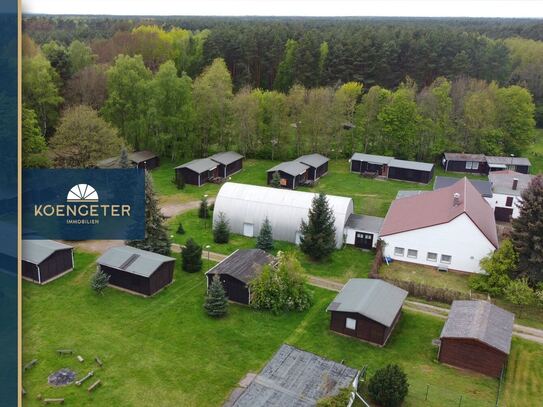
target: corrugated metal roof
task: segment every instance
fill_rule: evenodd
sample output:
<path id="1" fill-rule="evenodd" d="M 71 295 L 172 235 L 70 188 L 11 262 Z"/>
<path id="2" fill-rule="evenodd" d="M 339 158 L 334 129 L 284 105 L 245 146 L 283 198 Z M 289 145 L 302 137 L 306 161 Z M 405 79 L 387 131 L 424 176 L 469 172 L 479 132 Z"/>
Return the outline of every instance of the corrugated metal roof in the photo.
<path id="1" fill-rule="evenodd" d="M 486 156 L 486 160 L 489 165 L 493 164 L 496 165 L 502 165 L 506 166 L 508 165 L 512 165 L 531 166 L 531 163 L 528 158 L 512 156 L 514 157 L 498 156 Z"/>
<path id="2" fill-rule="evenodd" d="M 309 166 L 296 161 L 286 161 L 288 162 L 283 162 L 266 171 L 269 172 L 282 171 L 290 175 L 295 176 L 302 174 L 308 170 Z"/>
<path id="3" fill-rule="evenodd" d="M 134 274 L 146 277 L 150 276 L 163 264 L 170 261 L 175 261 L 174 258 L 147 251 L 128 246 L 112 247 L 99 257 L 97 261 L 98 264 L 122 270 L 128 273 Z"/>
<path id="4" fill-rule="evenodd" d="M 351 160 L 368 162 L 374 164 L 389 164 L 393 159 L 394 161 L 394 157 L 383 156 L 379 155 L 374 155 L 362 153 L 354 153 L 352 157 L 351 156 Z"/>
<path id="5" fill-rule="evenodd" d="M 217 153 L 207 158 L 213 159 L 212 160 L 224 165 L 228 165 L 238 160 L 243 158 L 244 157 L 240 154 L 236 152 L 230 151 L 226 151 L 228 152 L 223 152 Z"/>
<path id="6" fill-rule="evenodd" d="M 388 163 L 389 167 L 392 167 L 405 169 L 409 169 L 421 171 L 432 171 L 434 164 L 421 162 L 394 159 Z"/>
<path id="7" fill-rule="evenodd" d="M 67 249 L 73 249 L 73 247 L 62 243 L 51 240 L 22 240 L 22 260 L 34 264 L 40 264 L 50 256 L 57 251 Z"/>
<path id="8" fill-rule="evenodd" d="M 340 292 L 326 310 L 329 311 L 350 312 L 360 314 L 390 328 L 398 312 L 402 307 L 408 292 L 385 281 L 378 279 L 370 279 L 356 278 L 350 280 L 345 284 Z"/>
<path id="9" fill-rule="evenodd" d="M 348 219 L 346 226 L 354 230 L 364 231 L 378 233 L 380 231 L 384 218 L 372 216 L 351 214 Z"/>
<path id="10" fill-rule="evenodd" d="M 274 258 L 266 252 L 260 249 L 238 249 L 222 261 L 206 272 L 206 274 L 224 274 L 235 278 L 247 284 L 260 274 L 263 265 L 269 264 L 273 262 Z"/>
<path id="11" fill-rule="evenodd" d="M 452 161 L 468 161 L 485 162 L 486 160 L 485 156 L 482 154 L 457 153 L 451 153 L 445 152 L 444 156 L 447 161 L 451 160 Z"/>
<path id="12" fill-rule="evenodd" d="M 299 156 L 295 161 L 308 165 L 315 168 L 319 167 L 329 161 L 329 158 L 317 153 L 312 154 Z"/>
<path id="13" fill-rule="evenodd" d="M 454 301 L 452 305 L 446 322 L 440 336 L 442 338 L 466 338 L 478 340 L 509 355 L 514 322 L 514 314 L 511 313 L 485 301 Z"/>
<path id="14" fill-rule="evenodd" d="M 260 228 L 267 216 L 272 226 L 274 240 L 294 242 L 302 220 L 307 221 L 308 213 L 314 199 L 317 194 L 313 193 L 227 182 L 223 184 L 216 198 L 213 215 L 215 223 L 222 211 L 228 220 L 233 233 L 244 234 L 244 224 L 251 224 L 254 236 L 258 235 Z M 335 218 L 336 238 L 337 247 L 342 246 L 344 228 L 348 218 L 353 211 L 353 202 L 351 198 L 331 195 L 326 196 Z"/>
<path id="15" fill-rule="evenodd" d="M 206 171 L 209 171 L 217 167 L 218 163 L 214 161 L 209 158 L 203 158 L 201 159 L 196 159 L 191 161 L 175 167 L 176 169 L 183 168 L 187 168 L 197 173 L 202 173 Z"/>
<path id="16" fill-rule="evenodd" d="M 344 365 L 296 348 L 284 343 L 274 356 L 234 403 L 231 407 L 314 407 L 321 398 L 338 394 L 339 390 L 351 386 L 358 373 L 357 370 Z"/>
<path id="17" fill-rule="evenodd" d="M 450 222 L 462 213 L 466 213 L 471 220 L 494 246 L 498 248 L 498 239 L 493 210 L 482 196 L 466 178 L 462 178 L 452 186 L 410 197 L 403 198 L 393 201 L 386 216 L 380 233 L 382 237 Z M 460 195 L 460 203 L 455 206 L 453 197 L 456 193 Z"/>
<path id="18" fill-rule="evenodd" d="M 503 171 L 493 171 L 489 173 L 489 178 L 493 192 L 493 193 L 515 196 L 520 196 L 522 193 L 528 186 L 534 177 L 533 175 L 525 174 L 509 170 L 505 170 Z M 513 183 L 514 179 L 518 179 L 518 184 L 515 190 L 513 188 Z"/>
<path id="19" fill-rule="evenodd" d="M 492 184 L 490 181 L 482 180 L 476 180 L 470 179 L 469 181 L 479 192 L 483 197 L 492 197 Z M 440 176 L 436 176 L 433 189 L 435 190 L 443 188 L 448 187 L 458 182 L 459 178 Z"/>

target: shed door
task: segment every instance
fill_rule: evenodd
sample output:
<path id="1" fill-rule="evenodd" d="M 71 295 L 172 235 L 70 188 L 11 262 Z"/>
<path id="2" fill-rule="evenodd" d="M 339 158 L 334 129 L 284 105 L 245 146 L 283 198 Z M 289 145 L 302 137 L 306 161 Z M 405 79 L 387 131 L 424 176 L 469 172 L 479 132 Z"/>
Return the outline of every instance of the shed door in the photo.
<path id="1" fill-rule="evenodd" d="M 252 237 L 254 236 L 253 231 L 253 224 L 251 223 L 244 223 L 243 226 L 243 235 L 247 237 Z"/>
<path id="2" fill-rule="evenodd" d="M 371 249 L 373 245 L 373 234 L 361 232 L 356 232 L 355 239 L 355 246 L 360 248 L 367 249 Z"/>
<path id="3" fill-rule="evenodd" d="M 510 221 L 513 213 L 513 208 L 500 207 L 496 207 L 495 210 L 495 219 L 499 221 L 508 222 Z"/>

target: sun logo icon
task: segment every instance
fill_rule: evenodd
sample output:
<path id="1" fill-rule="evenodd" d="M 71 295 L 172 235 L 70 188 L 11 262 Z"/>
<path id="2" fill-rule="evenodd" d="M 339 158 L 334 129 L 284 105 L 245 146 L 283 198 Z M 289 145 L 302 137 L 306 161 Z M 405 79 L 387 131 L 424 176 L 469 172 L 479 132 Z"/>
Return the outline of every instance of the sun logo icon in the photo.
<path id="1" fill-rule="evenodd" d="M 67 198 L 67 202 L 98 202 L 98 195 L 95 189 L 91 186 L 87 184 L 79 184 L 72 187 L 68 193 Z"/>

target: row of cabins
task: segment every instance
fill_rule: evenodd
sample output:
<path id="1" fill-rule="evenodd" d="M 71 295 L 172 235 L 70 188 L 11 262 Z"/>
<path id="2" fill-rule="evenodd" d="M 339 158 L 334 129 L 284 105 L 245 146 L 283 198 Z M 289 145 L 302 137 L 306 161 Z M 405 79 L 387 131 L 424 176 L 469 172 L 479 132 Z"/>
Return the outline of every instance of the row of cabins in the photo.
<path id="1" fill-rule="evenodd" d="M 350 160 L 350 171 L 356 173 L 363 174 L 369 174 L 384 178 L 428 184 L 432 179 L 434 174 L 434 165 L 430 163 L 419 162 L 413 161 L 399 160 L 393 157 L 367 154 L 361 153 L 354 153 Z"/>
<path id="2" fill-rule="evenodd" d="M 128 153 L 128 160 L 133 167 L 141 169 L 152 170 L 160 166 L 160 160 L 157 154 L 146 150 L 142 150 L 144 151 L 139 151 Z M 120 164 L 120 157 L 112 157 L 99 161 L 96 166 L 103 169 L 119 168 Z"/>
<path id="3" fill-rule="evenodd" d="M 441 164 L 446 171 L 461 172 L 481 174 L 488 174 L 494 171 L 509 170 L 524 174 L 529 174 L 531 166 L 530 162 L 527 158 L 511 156 L 510 157 L 498 156 L 488 156 L 481 154 L 451 153 L 444 153 Z"/>
<path id="4" fill-rule="evenodd" d="M 240 171 L 243 166 L 243 156 L 232 151 L 218 153 L 206 158 L 196 159 L 175 167 L 175 175 L 177 183 L 182 182 L 186 184 L 200 186 L 208 182 L 212 182 L 221 181 Z"/>

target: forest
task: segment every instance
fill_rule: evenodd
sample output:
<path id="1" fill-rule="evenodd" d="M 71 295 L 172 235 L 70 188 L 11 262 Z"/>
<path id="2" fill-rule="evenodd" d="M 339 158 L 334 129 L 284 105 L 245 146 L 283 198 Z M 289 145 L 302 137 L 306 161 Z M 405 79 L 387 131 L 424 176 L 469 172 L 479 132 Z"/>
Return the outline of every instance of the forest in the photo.
<path id="1" fill-rule="evenodd" d="M 26 166 L 93 167 L 98 160 L 118 154 L 123 145 L 130 149 L 149 149 L 174 160 L 204 156 L 217 150 L 234 149 L 249 157 L 287 159 L 306 152 L 320 152 L 335 157 L 348 157 L 355 151 L 393 155 L 400 158 L 436 161 L 444 150 L 491 154 L 521 154 L 533 141 L 535 126 L 543 124 L 543 33 L 539 20 L 479 19 L 386 19 L 162 17 L 144 18 L 26 16 L 23 21 L 23 155 Z"/>

